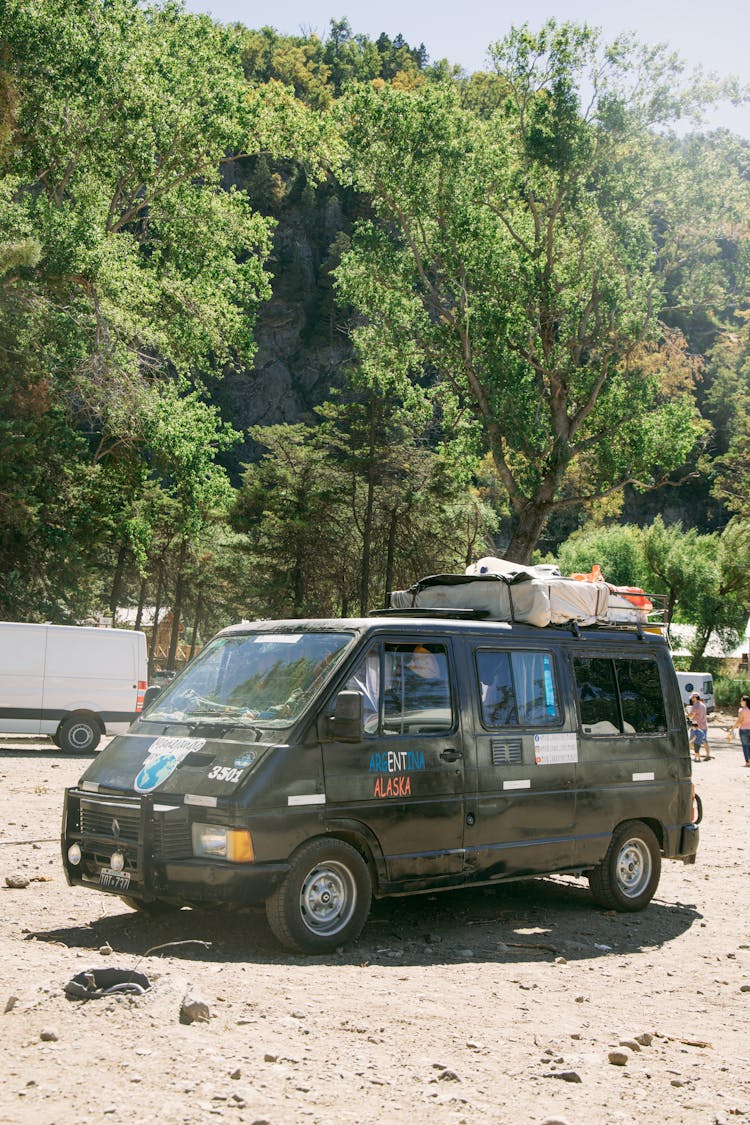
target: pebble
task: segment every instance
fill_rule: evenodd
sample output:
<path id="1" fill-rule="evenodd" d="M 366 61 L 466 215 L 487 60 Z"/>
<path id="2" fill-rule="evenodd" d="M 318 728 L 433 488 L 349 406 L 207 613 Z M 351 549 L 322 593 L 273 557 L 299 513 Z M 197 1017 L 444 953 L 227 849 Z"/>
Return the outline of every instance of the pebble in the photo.
<path id="1" fill-rule="evenodd" d="M 18 875 L 10 875 L 5 877 L 5 882 L 6 886 L 12 889 L 24 889 L 28 887 L 30 883 L 30 879 L 24 876 Z"/>
<path id="2" fill-rule="evenodd" d="M 180 1023 L 187 1024 L 191 1024 L 194 1022 L 208 1022 L 210 1018 L 210 1011 L 207 1003 L 197 996 L 189 993 L 183 999 L 180 1009 Z"/>
<path id="3" fill-rule="evenodd" d="M 44 1028 L 40 1033 L 40 1040 L 44 1042 L 58 1042 L 58 1034 L 54 1028 Z"/>
<path id="4" fill-rule="evenodd" d="M 750 992 L 750 984 L 745 984 L 740 987 L 740 992 L 744 993 L 746 992 Z"/>
<path id="5" fill-rule="evenodd" d="M 640 1052 L 641 1046 L 636 1039 L 619 1039 L 619 1046 L 625 1047 L 629 1049 L 634 1052 Z"/>
<path id="6" fill-rule="evenodd" d="M 650 1046 L 653 1041 L 653 1037 L 649 1032 L 645 1032 L 634 1036 L 635 1040 L 642 1046 Z"/>
<path id="7" fill-rule="evenodd" d="M 608 1060 L 612 1065 L 621 1066 L 626 1066 L 629 1057 L 626 1051 L 616 1050 L 611 1050 L 608 1054 Z"/>
<path id="8" fill-rule="evenodd" d="M 101 946 L 99 948 L 99 954 L 103 956 L 107 956 L 112 954 L 113 950 L 111 946 L 107 941 Z"/>
<path id="9" fill-rule="evenodd" d="M 18 1002 L 19 998 L 15 995 L 11 995 L 7 1000 L 5 1005 L 4 1012 L 6 1014 L 12 1011 Z"/>

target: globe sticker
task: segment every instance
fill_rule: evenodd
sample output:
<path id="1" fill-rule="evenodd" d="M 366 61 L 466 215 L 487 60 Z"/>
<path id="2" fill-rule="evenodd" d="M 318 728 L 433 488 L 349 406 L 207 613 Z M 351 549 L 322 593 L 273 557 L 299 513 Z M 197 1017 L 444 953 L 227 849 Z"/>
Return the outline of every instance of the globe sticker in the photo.
<path id="1" fill-rule="evenodd" d="M 145 794 L 151 792 L 162 784 L 169 778 L 179 764 L 188 754 L 200 750 L 205 744 L 205 739 L 195 739 L 160 737 L 153 742 L 141 769 L 134 781 L 135 792 Z"/>

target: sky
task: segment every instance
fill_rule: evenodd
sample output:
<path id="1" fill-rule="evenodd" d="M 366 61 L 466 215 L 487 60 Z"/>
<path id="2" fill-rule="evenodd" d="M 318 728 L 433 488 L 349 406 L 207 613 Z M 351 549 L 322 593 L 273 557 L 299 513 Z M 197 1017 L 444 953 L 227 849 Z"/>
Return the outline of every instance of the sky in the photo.
<path id="1" fill-rule="evenodd" d="M 392 38 L 401 33 L 411 47 L 423 43 L 432 61 L 445 58 L 469 71 L 487 68 L 487 46 L 503 37 L 512 25 L 527 22 L 533 31 L 551 17 L 602 26 L 608 40 L 623 32 L 633 32 L 646 44 L 666 43 L 690 65 L 701 65 L 706 71 L 736 76 L 750 86 L 750 3 L 746 0 L 717 0 L 707 3 L 696 0 L 630 0 L 617 4 L 604 4 L 599 0 L 568 0 L 563 4 L 549 0 L 525 0 L 521 5 L 499 0 L 387 0 L 277 0 L 271 5 L 253 0 L 185 0 L 187 11 L 210 13 L 219 22 L 240 22 L 251 28 L 271 26 L 284 35 L 315 33 L 325 39 L 331 19 L 348 19 L 353 32 L 376 39 L 382 31 Z M 737 109 L 728 106 L 708 123 L 728 127 L 750 139 L 750 104 Z"/>

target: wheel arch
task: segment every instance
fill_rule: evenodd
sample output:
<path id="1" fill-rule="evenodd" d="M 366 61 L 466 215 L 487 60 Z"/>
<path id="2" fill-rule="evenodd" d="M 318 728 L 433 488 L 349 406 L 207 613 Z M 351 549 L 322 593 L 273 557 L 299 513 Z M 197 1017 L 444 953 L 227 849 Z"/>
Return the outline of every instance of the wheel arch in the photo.
<path id="1" fill-rule="evenodd" d="M 373 894 L 377 895 L 379 885 L 387 881 L 386 864 L 379 841 L 375 835 L 367 826 L 360 822 L 341 818 L 343 819 L 328 821 L 326 833 L 321 834 L 321 838 L 337 838 L 355 848 L 366 862 L 370 871 L 373 890 Z"/>

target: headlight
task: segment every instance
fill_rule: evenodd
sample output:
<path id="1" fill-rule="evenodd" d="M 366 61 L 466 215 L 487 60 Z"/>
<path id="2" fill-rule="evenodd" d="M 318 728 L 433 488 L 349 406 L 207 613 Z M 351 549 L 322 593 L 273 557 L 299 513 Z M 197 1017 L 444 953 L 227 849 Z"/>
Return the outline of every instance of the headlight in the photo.
<path id="1" fill-rule="evenodd" d="M 82 853 L 79 844 L 75 843 L 70 846 L 67 853 L 69 862 L 73 865 L 77 865 L 81 863 Z"/>
<path id="2" fill-rule="evenodd" d="M 254 856 L 251 836 L 248 830 L 227 828 L 223 826 L 195 822 L 192 826 L 192 843 L 194 855 L 209 858 L 223 859 L 232 862 L 253 862 Z"/>

